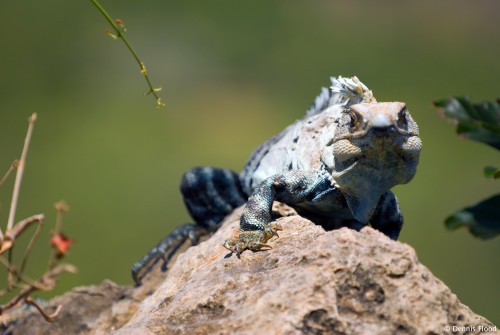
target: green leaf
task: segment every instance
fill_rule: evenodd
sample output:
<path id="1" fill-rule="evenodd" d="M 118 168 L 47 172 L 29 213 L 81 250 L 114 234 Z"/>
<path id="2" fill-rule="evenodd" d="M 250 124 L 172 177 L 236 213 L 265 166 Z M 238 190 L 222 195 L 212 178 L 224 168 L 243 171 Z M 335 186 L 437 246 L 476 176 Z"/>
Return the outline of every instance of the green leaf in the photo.
<path id="1" fill-rule="evenodd" d="M 483 172 L 485 177 L 488 178 L 492 178 L 496 179 L 500 178 L 500 169 L 496 167 L 492 166 L 486 166 Z"/>
<path id="2" fill-rule="evenodd" d="M 479 203 L 472 207 L 465 208 L 451 215 L 445 220 L 445 224 L 448 230 L 455 230 L 462 227 L 466 227 L 475 236 L 482 239 L 487 239 L 492 238 L 499 234 L 500 234 L 500 193 Z"/>
<path id="3" fill-rule="evenodd" d="M 443 99 L 434 102 L 435 106 L 439 108 L 443 113 L 445 117 L 452 121 L 457 126 L 456 131 L 460 136 L 484 143 L 500 150 L 500 104 L 497 102 L 490 102 L 472 103 L 469 97 L 464 96 L 462 97 L 455 97 Z"/>

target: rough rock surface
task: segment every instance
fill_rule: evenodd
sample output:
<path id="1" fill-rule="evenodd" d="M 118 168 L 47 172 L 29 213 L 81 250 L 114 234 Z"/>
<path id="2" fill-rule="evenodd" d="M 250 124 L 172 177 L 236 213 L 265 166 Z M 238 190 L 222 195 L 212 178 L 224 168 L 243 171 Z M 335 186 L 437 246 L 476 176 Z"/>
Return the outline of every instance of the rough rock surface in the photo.
<path id="1" fill-rule="evenodd" d="M 327 232 L 311 222 L 296 215 L 278 219 L 284 229 L 279 239 L 273 238 L 270 242 L 274 249 L 260 252 L 245 251 L 239 259 L 222 247 L 222 243 L 238 228 L 239 209 L 227 218 L 222 227 L 211 238 L 179 255 L 175 263 L 166 274 L 152 274 L 141 288 L 121 287 L 105 281 L 100 287 L 78 288 L 54 300 L 51 305 L 64 304 L 61 314 L 54 324 L 48 324 L 34 312 L 19 319 L 11 327 L 12 334 L 142 334 L 338 334 L 443 334 L 446 326 L 456 331 L 452 334 L 493 334 L 486 327 L 495 327 L 488 320 L 475 314 L 466 306 L 460 303 L 456 296 L 424 266 L 419 263 L 413 249 L 406 244 L 392 241 L 382 234 L 368 227 L 359 232 L 344 228 Z M 291 214 L 290 210 L 282 206 L 281 213 Z"/>

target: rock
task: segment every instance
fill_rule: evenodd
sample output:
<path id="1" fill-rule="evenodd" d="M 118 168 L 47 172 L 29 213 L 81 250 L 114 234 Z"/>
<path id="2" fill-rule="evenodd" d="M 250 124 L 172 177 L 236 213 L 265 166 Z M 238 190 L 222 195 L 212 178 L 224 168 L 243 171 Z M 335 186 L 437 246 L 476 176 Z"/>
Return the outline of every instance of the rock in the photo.
<path id="1" fill-rule="evenodd" d="M 456 296 L 424 266 L 419 263 L 414 250 L 406 244 L 390 240 L 384 235 L 368 227 L 358 232 L 347 228 L 326 232 L 319 226 L 297 215 L 277 219 L 284 229 L 279 238 L 270 240 L 273 250 L 257 252 L 244 251 L 239 259 L 222 247 L 223 241 L 231 236 L 238 227 L 241 208 L 227 218 L 221 228 L 209 239 L 179 255 L 155 292 L 150 285 L 159 279 L 148 279 L 141 288 L 119 287 L 105 281 L 102 296 L 88 291 L 88 300 L 108 300 L 98 310 L 90 303 L 66 301 L 60 316 L 54 324 L 48 324 L 39 316 L 37 325 L 33 321 L 37 314 L 31 313 L 16 322 L 12 334 L 24 334 L 28 328 L 31 334 L 113 334 L 120 335 L 143 334 L 404 334 L 441 334 L 448 328 L 455 334 L 492 334 L 495 326 L 459 302 Z M 73 316 L 72 321 L 63 316 L 70 311 Z M 77 323 L 73 328 L 64 328 L 66 323 Z M 278 210 L 294 214 L 283 206 Z M 82 288 L 62 296 L 71 296 Z"/>
<path id="2" fill-rule="evenodd" d="M 60 304 L 62 306 L 60 312 L 55 318 L 54 323 L 49 323 L 44 320 L 38 312 L 34 311 L 29 312 L 17 320 L 13 321 L 1 334 L 76 334 L 109 334 L 109 330 L 120 327 L 128 321 L 135 310 L 131 305 L 131 296 L 133 289 L 132 287 L 119 286 L 107 280 L 98 286 L 79 287 L 59 297 L 55 298 L 46 306 L 42 306 L 45 311 L 49 314 L 53 313 Z"/>

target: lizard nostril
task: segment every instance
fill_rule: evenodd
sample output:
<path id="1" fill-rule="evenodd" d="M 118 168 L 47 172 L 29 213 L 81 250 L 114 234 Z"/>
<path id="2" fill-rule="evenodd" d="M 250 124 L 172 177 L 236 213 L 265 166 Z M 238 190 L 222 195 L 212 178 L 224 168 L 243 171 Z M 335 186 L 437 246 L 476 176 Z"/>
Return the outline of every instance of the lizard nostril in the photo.
<path id="1" fill-rule="evenodd" d="M 373 131 L 376 136 L 384 136 L 389 134 L 395 131 L 395 127 L 392 125 L 385 127 L 373 127 Z"/>

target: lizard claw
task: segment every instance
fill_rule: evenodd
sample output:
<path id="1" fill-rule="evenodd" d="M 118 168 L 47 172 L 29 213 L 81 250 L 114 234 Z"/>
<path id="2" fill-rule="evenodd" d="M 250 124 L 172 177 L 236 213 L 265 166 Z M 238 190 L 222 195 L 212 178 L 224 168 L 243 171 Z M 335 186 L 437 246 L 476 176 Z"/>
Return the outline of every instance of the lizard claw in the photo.
<path id="1" fill-rule="evenodd" d="M 260 246 L 261 250 L 263 248 L 270 248 L 267 250 L 273 249 L 270 245 L 264 244 Z"/>
<path id="2" fill-rule="evenodd" d="M 273 222 L 273 223 L 270 224 L 271 227 L 270 230 L 272 233 L 271 237 L 276 236 L 278 238 L 279 238 L 278 231 L 282 231 L 283 230 L 281 225 L 278 224 Z"/>
<path id="3" fill-rule="evenodd" d="M 248 250 L 257 251 L 266 248 L 272 249 L 272 247 L 266 244 L 271 238 L 275 236 L 279 238 L 278 231 L 283 230 L 281 225 L 275 222 L 270 223 L 265 225 L 264 229 L 262 230 L 243 231 L 241 230 L 236 232 L 231 239 L 226 240 L 223 244 L 224 247 L 232 252 L 237 254 L 238 258 L 244 250 Z"/>

